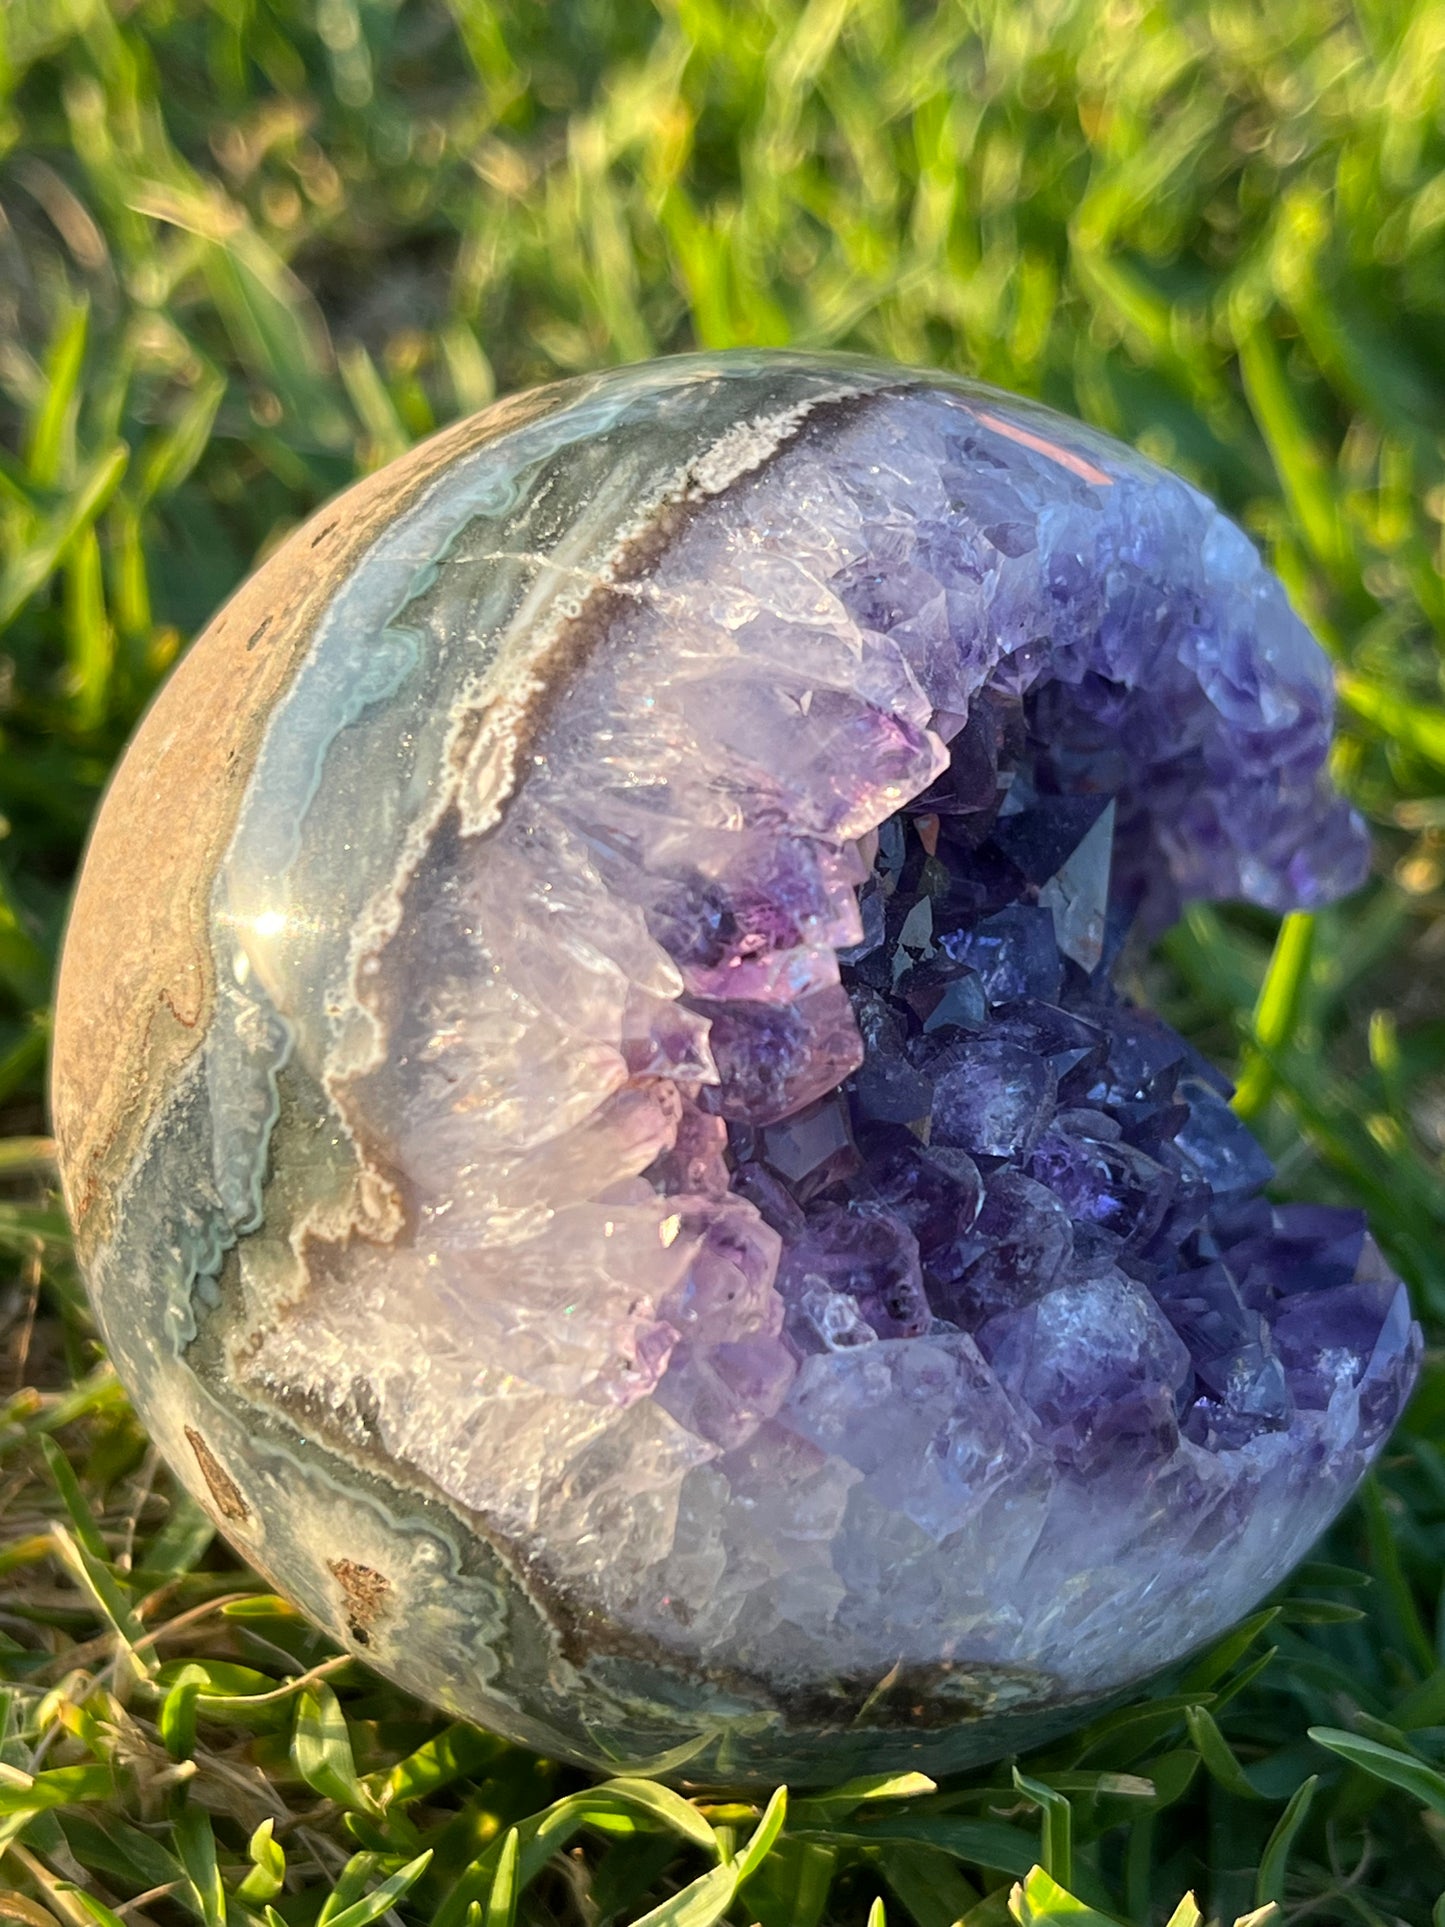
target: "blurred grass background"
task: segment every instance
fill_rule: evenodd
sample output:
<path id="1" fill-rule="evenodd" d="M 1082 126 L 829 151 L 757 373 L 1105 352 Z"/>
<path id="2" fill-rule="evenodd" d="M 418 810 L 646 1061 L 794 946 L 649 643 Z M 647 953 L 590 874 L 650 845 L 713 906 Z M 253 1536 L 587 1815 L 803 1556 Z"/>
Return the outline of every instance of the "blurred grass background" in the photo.
<path id="1" fill-rule="evenodd" d="M 251 563 L 329 493 L 497 391 L 674 349 L 756 343 L 855 348 L 971 372 L 1083 415 L 1188 473 L 1246 522 L 1339 665 L 1338 773 L 1375 829 L 1377 874 L 1359 899 L 1315 919 L 1196 909 L 1160 951 L 1153 997 L 1224 1064 L 1293 1194 L 1362 1202 L 1438 1343 L 1445 1307 L 1445 13 L 1438 0 L 944 0 L 504 0 L 9 0 L 0 10 L 0 1504 L 0 1921 L 360 1927 L 376 1919 L 457 1927 L 862 1923 L 1152 1922 L 1226 1919 L 1445 1923 L 1445 1380 L 1434 1350 L 1408 1424 L 1320 1558 L 1242 1631 L 1123 1711 L 1033 1759 L 935 1789 L 911 1779 L 763 1807 L 604 1788 L 436 1718 L 328 1649 L 228 1556 L 157 1466 L 93 1340 L 52 1185 L 42 1096 L 48 997 L 70 876 L 108 768 L 159 677 Z"/>

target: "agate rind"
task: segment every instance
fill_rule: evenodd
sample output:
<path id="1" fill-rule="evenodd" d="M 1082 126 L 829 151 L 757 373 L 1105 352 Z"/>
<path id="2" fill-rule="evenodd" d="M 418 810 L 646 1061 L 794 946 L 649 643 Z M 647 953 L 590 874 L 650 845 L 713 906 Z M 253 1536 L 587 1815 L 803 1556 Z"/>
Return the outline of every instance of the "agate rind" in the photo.
<path id="1" fill-rule="evenodd" d="M 707 800 L 713 841 L 750 822 L 837 852 L 777 996 L 755 952 L 729 980 L 785 1009 L 824 989 L 863 937 L 847 850 L 947 772 L 948 747 L 979 689 L 1063 677 L 1063 617 L 1090 589 L 1060 576 L 1054 627 L 1007 566 L 1030 552 L 1008 506 L 1022 487 L 1039 519 L 1113 489 L 1133 504 L 1113 561 L 1168 597 L 1169 541 L 1187 523 L 1203 560 L 1197 593 L 1234 584 L 1206 659 L 1176 616 L 1139 611 L 1138 685 L 1189 683 L 1262 760 L 1255 847 L 1232 840 L 1199 779 L 1151 842 L 1133 908 L 1157 924 L 1191 893 L 1314 906 L 1359 880 L 1363 838 L 1327 785 L 1328 670 L 1246 541 L 1193 491 L 1102 435 L 977 385 L 843 357 L 747 354 L 682 358 L 560 384 L 458 424 L 325 509 L 266 562 L 179 665 L 111 785 L 78 888 L 59 991 L 53 1110 L 78 1248 L 109 1348 L 160 1448 L 240 1552 L 342 1642 L 447 1710 L 591 1767 L 648 1769 L 703 1782 L 817 1781 L 898 1764 L 942 1772 L 1029 1745 L 1217 1631 L 1276 1581 L 1345 1500 L 1407 1392 L 1419 1338 L 1376 1257 L 1356 1265 L 1384 1309 L 1373 1350 L 1288 1463 L 1277 1430 L 1256 1451 L 1279 1490 L 1242 1518 L 1221 1465 L 1256 1442 L 1071 1476 L 1107 1517 L 1201 1514 L 1199 1546 L 1161 1532 L 1160 1564 L 1194 1561 L 1151 1618 L 1144 1584 L 1068 1575 L 1047 1545 L 1046 1465 L 1033 1425 L 997 1392 L 996 1477 L 972 1523 L 1000 1565 L 995 1619 L 958 1617 L 947 1593 L 980 1550 L 952 1545 L 891 1622 L 887 1571 L 863 1572 L 862 1546 L 915 1561 L 920 1502 L 821 1442 L 828 1428 L 788 1417 L 885 1358 L 902 1398 L 946 1364 L 976 1411 L 998 1391 L 968 1335 L 933 1329 L 797 1359 L 780 1405 L 768 1376 L 786 1344 L 773 1272 L 743 1328 L 763 1389 L 719 1416 L 683 1368 L 693 1308 L 658 1254 L 718 1231 L 762 1277 L 773 1239 L 749 1199 L 660 1182 L 681 1089 L 710 1116 L 706 969 L 666 949 L 658 903 L 613 914 L 618 827 L 562 814 L 569 769 L 598 782 L 601 726 L 646 747 L 636 712 L 600 713 L 648 652 L 747 630 L 741 573 L 685 577 L 728 519 L 782 569 L 818 490 L 838 541 L 882 500 L 879 574 L 897 564 L 925 477 L 889 494 L 866 457 L 869 423 L 951 409 L 988 443 L 1008 500 L 987 534 L 996 593 L 970 635 L 962 590 L 937 632 L 839 645 L 857 685 L 839 709 L 837 762 L 756 809 L 729 747 L 732 817 Z M 829 576 L 813 556 L 780 600 L 778 672 L 835 688 L 789 627 L 828 626 Z M 603 1219 L 637 1254 L 578 1275 L 575 1306 L 548 1292 Z M 765 1509 L 780 1439 L 800 1463 L 784 1514 L 755 1529 L 737 1521 Z M 748 1561 L 773 1560 L 729 1624 L 707 1615 Z M 446 1096 L 457 1027 L 476 1018 L 465 1103 Z M 586 1147 L 530 1177 L 535 1150 L 604 1120 Z M 556 886 L 550 923 L 527 897 L 526 852 Z M 458 1000 L 478 956 L 505 996 Z M 1044 1583 L 1058 1602 L 1031 1624 L 1017 1598 Z"/>

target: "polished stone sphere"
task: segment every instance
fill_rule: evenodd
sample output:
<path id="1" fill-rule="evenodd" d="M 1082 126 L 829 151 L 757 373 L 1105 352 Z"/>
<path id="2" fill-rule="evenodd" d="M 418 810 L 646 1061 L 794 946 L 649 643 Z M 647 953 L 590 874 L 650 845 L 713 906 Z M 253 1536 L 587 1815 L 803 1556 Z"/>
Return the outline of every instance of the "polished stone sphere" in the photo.
<path id="1" fill-rule="evenodd" d="M 715 1783 L 961 1766 L 1032 1743 L 1218 1633 L 1285 1575 L 1346 1500 L 1404 1403 L 1420 1349 L 1407 1302 L 1355 1212 L 1267 1200 L 1271 1170 L 1210 1063 L 1127 995 L 1130 957 L 1192 897 L 1314 907 L 1362 880 L 1365 835 L 1328 780 L 1329 666 L 1244 535 L 1191 486 L 1095 431 L 976 384 L 850 358 L 744 353 L 668 360 L 526 394 L 446 431 L 327 507 L 264 564 L 184 659 L 145 720 L 101 808 L 75 904 L 60 985 L 53 1113 L 81 1258 L 107 1343 L 160 1449 L 245 1558 L 378 1669 L 449 1710 L 567 1759 Z"/>

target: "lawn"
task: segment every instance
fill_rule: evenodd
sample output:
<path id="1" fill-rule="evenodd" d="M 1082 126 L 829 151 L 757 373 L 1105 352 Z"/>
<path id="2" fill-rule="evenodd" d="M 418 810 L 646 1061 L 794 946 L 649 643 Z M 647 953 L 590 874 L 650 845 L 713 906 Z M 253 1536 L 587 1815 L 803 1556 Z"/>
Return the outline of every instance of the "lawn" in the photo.
<path id="1" fill-rule="evenodd" d="M 1129 1705 L 1041 1753 L 935 1788 L 914 1778 L 768 1802 L 683 1800 L 632 1781 L 607 1787 L 439 1718 L 328 1647 L 233 1560 L 155 1460 L 99 1350 L 68 1251 L 44 1129 L 47 1003 L 70 878 L 107 770 L 164 671 L 247 568 L 328 494 L 496 392 L 691 345 L 838 345 L 970 372 L 1083 415 L 1184 471 L 1243 519 L 1339 667 L 1337 772 L 1374 829 L 1374 879 L 1354 901 L 1312 919 L 1195 908 L 1153 961 L 1152 1001 L 1227 1068 L 1291 1195 L 1363 1204 L 1437 1344 L 1445 1315 L 1445 0 L 968 0 L 502 0 L 10 0 L 0 11 L 0 1283 L 0 1922 L 407 1924 L 818 1924 L 1221 1921 L 1445 1922 L 1445 1363 L 1432 1351 L 1411 1413 L 1374 1478 L 1310 1565 L 1237 1632 Z"/>

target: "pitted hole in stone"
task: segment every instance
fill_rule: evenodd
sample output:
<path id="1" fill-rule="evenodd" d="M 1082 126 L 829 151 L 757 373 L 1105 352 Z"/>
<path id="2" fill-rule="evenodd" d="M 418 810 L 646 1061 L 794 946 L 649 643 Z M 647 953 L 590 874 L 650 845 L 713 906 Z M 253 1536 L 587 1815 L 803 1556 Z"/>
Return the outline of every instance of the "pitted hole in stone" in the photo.
<path id="1" fill-rule="evenodd" d="M 391 1584 L 385 1575 L 375 1568 L 346 1557 L 327 1559 L 327 1567 L 337 1582 L 341 1593 L 348 1632 L 358 1645 L 367 1646 L 371 1643 L 374 1626 L 387 1609 Z"/>
<path id="2" fill-rule="evenodd" d="M 226 1521 L 239 1524 L 249 1522 L 252 1516 L 250 1508 L 236 1483 L 220 1463 L 200 1432 L 187 1425 L 185 1434 L 217 1510 Z"/>

